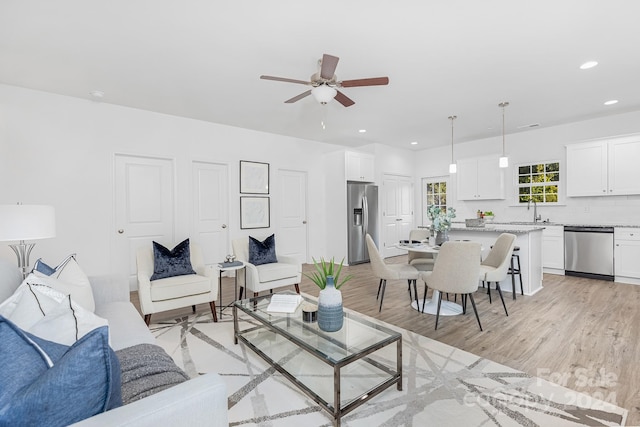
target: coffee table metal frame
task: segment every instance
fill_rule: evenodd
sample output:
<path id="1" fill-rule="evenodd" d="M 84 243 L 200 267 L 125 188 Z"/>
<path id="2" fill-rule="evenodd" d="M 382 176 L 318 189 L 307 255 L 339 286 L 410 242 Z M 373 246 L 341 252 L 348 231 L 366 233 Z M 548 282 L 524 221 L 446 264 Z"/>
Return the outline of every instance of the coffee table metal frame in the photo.
<path id="1" fill-rule="evenodd" d="M 356 313 L 345 314 L 345 322 L 354 322 L 387 334 L 386 338 L 382 339 L 339 360 L 333 360 L 329 355 L 324 355 L 320 349 L 313 346 L 307 341 L 287 332 L 287 328 L 292 326 L 303 327 L 308 332 L 313 333 L 342 348 L 346 348 L 346 344 L 342 342 L 330 333 L 324 332 L 317 328 L 316 324 L 303 322 L 300 308 L 293 314 L 275 316 L 268 316 L 266 310 L 271 295 L 236 301 L 233 306 L 234 324 L 234 341 L 236 345 L 239 341 L 243 343 L 299 388 L 334 417 L 334 426 L 340 426 L 341 417 L 345 415 L 392 385 L 396 384 L 397 390 L 402 390 L 402 337 L 400 333 L 369 321 Z M 245 335 L 261 329 L 265 329 L 285 338 L 292 343 L 333 368 L 334 385 L 333 398 L 333 403 L 328 402 L 274 360 L 250 341 Z M 388 375 L 388 379 L 369 390 L 364 391 L 356 398 L 341 406 L 341 369 L 346 366 L 358 360 L 363 360 Z M 396 342 L 396 371 L 367 356 Z M 252 319 L 258 321 L 259 325 L 239 331 L 239 312 L 246 314 Z M 307 302 L 316 302 L 305 297 Z"/>

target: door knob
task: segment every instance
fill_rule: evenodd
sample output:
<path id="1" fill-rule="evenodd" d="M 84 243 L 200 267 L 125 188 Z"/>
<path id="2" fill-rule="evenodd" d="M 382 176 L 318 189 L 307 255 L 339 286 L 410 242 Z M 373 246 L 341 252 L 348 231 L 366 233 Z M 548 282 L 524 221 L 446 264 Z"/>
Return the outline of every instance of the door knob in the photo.
<path id="1" fill-rule="evenodd" d="M 123 234 L 124 233 L 124 229 L 118 229 L 118 234 Z"/>
<path id="2" fill-rule="evenodd" d="M 222 224 L 221 228 L 222 227 L 224 229 L 228 228 L 227 227 L 227 225 L 226 224 Z"/>
<path id="3" fill-rule="evenodd" d="M 307 221 L 305 220 L 301 223 L 306 224 L 307 224 Z"/>

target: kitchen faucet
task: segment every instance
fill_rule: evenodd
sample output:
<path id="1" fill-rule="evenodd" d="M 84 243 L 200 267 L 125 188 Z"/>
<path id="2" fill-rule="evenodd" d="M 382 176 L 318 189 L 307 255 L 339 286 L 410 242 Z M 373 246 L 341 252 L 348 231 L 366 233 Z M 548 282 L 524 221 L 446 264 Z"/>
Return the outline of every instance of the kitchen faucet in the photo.
<path id="1" fill-rule="evenodd" d="M 534 206 L 533 218 L 533 222 L 536 223 L 542 219 L 541 216 L 541 214 L 537 214 L 537 205 L 536 201 L 532 198 L 529 198 L 528 202 L 527 211 L 528 209 L 529 211 L 531 202 L 533 202 Z"/>

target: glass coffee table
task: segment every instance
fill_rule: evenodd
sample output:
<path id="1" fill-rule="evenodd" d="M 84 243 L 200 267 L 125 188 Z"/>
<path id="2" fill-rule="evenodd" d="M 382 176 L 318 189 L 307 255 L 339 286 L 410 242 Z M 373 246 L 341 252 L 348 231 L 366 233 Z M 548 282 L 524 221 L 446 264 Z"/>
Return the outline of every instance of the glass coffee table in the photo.
<path id="1" fill-rule="evenodd" d="M 266 311 L 272 295 L 236 301 L 233 306 L 235 343 L 242 342 L 298 387 L 334 417 L 334 426 L 339 426 L 342 417 L 395 383 L 398 390 L 402 390 L 402 334 L 371 321 L 359 314 L 345 312 L 342 330 L 335 332 L 325 332 L 319 329 L 317 322 L 303 322 L 302 317 L 302 308 L 306 302 L 316 304 L 313 300 L 306 298 L 293 314 L 271 313 Z"/>

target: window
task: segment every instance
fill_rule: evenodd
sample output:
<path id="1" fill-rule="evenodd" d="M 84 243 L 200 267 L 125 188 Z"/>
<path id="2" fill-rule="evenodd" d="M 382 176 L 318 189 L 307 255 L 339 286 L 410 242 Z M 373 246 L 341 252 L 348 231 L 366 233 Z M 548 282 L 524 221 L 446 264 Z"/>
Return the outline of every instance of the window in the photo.
<path id="1" fill-rule="evenodd" d="M 423 212 L 422 216 L 423 224 L 427 221 L 427 211 L 430 206 L 435 205 L 439 207 L 443 210 L 446 210 L 447 206 L 447 180 L 443 177 L 437 177 L 433 178 L 423 178 L 423 196 L 422 194 L 423 202 L 423 206 L 422 208 Z"/>
<path id="2" fill-rule="evenodd" d="M 552 162 L 523 165 L 518 166 L 518 174 L 517 178 L 518 186 L 518 203 L 527 203 L 531 200 L 540 203 L 558 203 L 558 198 L 560 182 L 560 163 L 556 161 Z"/>

